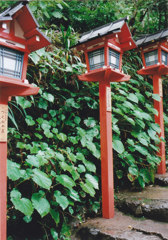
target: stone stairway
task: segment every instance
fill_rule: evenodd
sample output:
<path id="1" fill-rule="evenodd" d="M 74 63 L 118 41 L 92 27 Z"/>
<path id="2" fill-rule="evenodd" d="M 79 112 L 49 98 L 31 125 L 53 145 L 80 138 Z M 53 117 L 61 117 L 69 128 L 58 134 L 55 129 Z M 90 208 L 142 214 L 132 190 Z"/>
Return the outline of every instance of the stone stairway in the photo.
<path id="1" fill-rule="evenodd" d="M 125 190 L 120 192 L 116 194 L 117 199 L 115 202 L 116 211 L 115 209 L 115 217 L 112 219 L 107 219 L 99 218 L 91 219 L 82 224 L 78 230 L 77 228 L 76 234 L 71 238 L 74 240 L 135 240 L 168 240 L 168 172 L 164 175 L 156 175 L 155 180 L 155 185 L 148 186 L 144 190 L 140 192 L 136 192 Z"/>
<path id="2" fill-rule="evenodd" d="M 118 199 L 116 202 L 116 207 L 123 212 L 131 214 L 137 217 L 144 217 L 155 220 L 160 221 L 167 222 L 168 224 L 168 187 L 152 186 L 150 186 L 146 188 L 141 192 L 133 192 L 123 191 L 117 194 Z"/>

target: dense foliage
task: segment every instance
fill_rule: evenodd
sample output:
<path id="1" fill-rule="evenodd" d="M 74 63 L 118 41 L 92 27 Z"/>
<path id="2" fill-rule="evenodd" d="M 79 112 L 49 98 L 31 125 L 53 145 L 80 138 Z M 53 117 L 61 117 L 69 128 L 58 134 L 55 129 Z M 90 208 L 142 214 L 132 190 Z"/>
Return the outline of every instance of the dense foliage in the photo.
<path id="1" fill-rule="evenodd" d="M 81 0 L 64 1 L 60 0 L 48 1 L 30 1 L 30 7 L 45 34 L 53 41 L 51 46 L 30 54 L 30 58 L 27 79 L 41 88 L 38 95 L 25 98 L 21 97 L 13 98 L 9 105 L 8 164 L 8 219 L 9 239 L 71 239 L 71 234 L 69 222 L 74 222 L 75 226 L 86 217 L 95 214 L 99 214 L 101 210 L 100 151 L 99 100 L 98 83 L 86 83 L 78 81 L 77 75 L 85 71 L 84 57 L 71 48 L 77 40 L 80 33 L 127 15 L 130 17 L 129 24 L 134 37 L 141 34 L 154 32 L 167 26 L 166 17 L 167 1 L 156 1 L 102 0 L 98 1 L 94 0 Z M 141 59 L 135 50 L 124 54 L 123 70 L 131 76 L 131 80 L 126 83 L 111 83 L 113 106 L 112 110 L 113 128 L 113 136 L 115 187 L 145 187 L 145 185 L 153 182 L 156 168 L 160 161 L 156 154 L 160 140 L 158 136 L 160 129 L 158 125 L 154 123 L 154 115 L 158 113 L 153 107 L 153 99 L 159 101 L 161 97 L 153 94 L 151 80 L 140 76 L 136 73 L 141 67 Z M 1 10 L 10 5 L 12 1 L 1 1 L 0 6 Z M 168 120 L 165 115 L 166 133 L 168 134 Z"/>

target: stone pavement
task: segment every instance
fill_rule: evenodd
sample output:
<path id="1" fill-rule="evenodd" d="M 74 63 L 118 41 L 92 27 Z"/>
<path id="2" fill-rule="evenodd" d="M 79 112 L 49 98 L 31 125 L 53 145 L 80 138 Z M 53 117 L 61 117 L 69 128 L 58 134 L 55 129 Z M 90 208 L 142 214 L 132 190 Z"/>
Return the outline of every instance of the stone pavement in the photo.
<path id="1" fill-rule="evenodd" d="M 137 217 L 141 217 L 143 216 L 150 219 L 166 222 L 168 223 L 168 187 L 152 186 L 148 186 L 150 187 L 146 187 L 142 192 L 123 191 L 117 194 L 117 196 L 116 207 L 123 212 L 132 214 L 133 215 Z"/>
<path id="2" fill-rule="evenodd" d="M 117 240 L 168 240 L 168 223 L 163 223 L 151 220 L 140 219 L 136 219 L 130 216 L 125 215 L 117 210 L 115 210 L 115 216 L 113 219 L 109 219 L 97 218 L 88 220 L 86 223 L 82 224 L 81 228 L 80 229 L 76 235 L 77 236 L 71 239 L 75 240 L 112 240 L 110 239 Z"/>
<path id="3" fill-rule="evenodd" d="M 146 187 L 143 191 L 139 192 L 135 192 L 126 190 L 120 192 L 116 194 L 117 200 L 115 201 L 115 205 L 117 209 L 115 209 L 115 216 L 113 219 L 109 219 L 97 218 L 88 220 L 80 226 L 72 240 L 134 240 L 168 240 L 168 172 L 164 175 L 156 175 L 155 183 L 160 185 L 154 185 Z"/>
<path id="4" fill-rule="evenodd" d="M 157 184 L 161 186 L 168 186 L 168 173 L 162 175 L 160 174 L 156 174 L 155 177 L 155 184 Z"/>

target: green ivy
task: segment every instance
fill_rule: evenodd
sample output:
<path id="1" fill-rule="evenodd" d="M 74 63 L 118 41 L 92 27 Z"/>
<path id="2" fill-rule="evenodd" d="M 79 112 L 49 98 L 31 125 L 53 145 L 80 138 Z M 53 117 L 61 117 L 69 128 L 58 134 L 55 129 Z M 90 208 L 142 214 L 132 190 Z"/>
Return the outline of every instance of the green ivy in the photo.
<path id="1" fill-rule="evenodd" d="M 77 6 L 75 1 L 60 1 L 31 1 L 30 6 L 45 33 L 52 39 L 52 45 L 45 49 L 41 49 L 30 54 L 28 70 L 28 81 L 41 88 L 37 96 L 13 98 L 9 105 L 8 162 L 8 221 L 10 226 L 13 220 L 28 223 L 38 222 L 46 238 L 53 239 L 70 239 L 71 231 L 70 222 L 75 221 L 80 223 L 88 216 L 101 213 L 101 194 L 100 187 L 101 177 L 99 107 L 99 87 L 97 82 L 79 82 L 77 76 L 85 72 L 84 56 L 70 48 L 78 40 L 78 34 L 73 30 L 72 26 L 80 32 L 87 25 L 88 29 L 120 17 L 127 12 L 131 15 L 132 11 L 124 4 L 118 12 L 121 1 L 115 2 L 115 7 L 111 12 L 111 1 L 86 1 L 86 5 L 81 0 Z M 141 68 L 141 59 L 137 52 L 132 51 L 124 54 L 123 65 L 123 71 L 131 76 L 130 82 L 111 83 L 112 93 L 113 152 L 115 183 L 115 187 L 139 187 L 143 188 L 147 185 L 154 182 L 154 175 L 160 159 L 157 155 L 160 129 L 159 125 L 154 123 L 154 115 L 158 114 L 153 105 L 153 100 L 160 101 L 160 96 L 153 94 L 152 81 L 137 74 L 137 70 Z M 168 135 L 168 119 L 165 113 L 165 122 L 166 140 Z M 166 82 L 164 90 L 166 94 L 167 87 Z M 84 16 L 85 9 L 89 9 Z M 71 21 L 72 27 L 67 23 Z M 77 15 L 76 8 L 80 11 Z M 133 4 L 129 2 L 129 6 Z"/>

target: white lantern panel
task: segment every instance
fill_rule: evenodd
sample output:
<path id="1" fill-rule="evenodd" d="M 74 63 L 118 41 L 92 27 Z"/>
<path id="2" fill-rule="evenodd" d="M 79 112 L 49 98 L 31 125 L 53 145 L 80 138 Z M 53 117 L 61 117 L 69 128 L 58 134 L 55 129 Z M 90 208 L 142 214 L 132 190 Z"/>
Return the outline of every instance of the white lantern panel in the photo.
<path id="1" fill-rule="evenodd" d="M 168 65 L 168 52 L 162 50 L 161 53 L 162 59 L 162 63 L 166 65 Z"/>
<path id="2" fill-rule="evenodd" d="M 109 65 L 113 67 L 115 69 L 119 69 L 120 54 L 120 53 L 110 48 L 109 51 Z"/>
<path id="3" fill-rule="evenodd" d="M 100 55 L 96 56 L 94 56 L 93 59 L 94 64 L 99 64 L 101 60 L 100 57 Z"/>
<path id="4" fill-rule="evenodd" d="M 23 62 L 23 58 L 24 54 L 22 52 L 11 49 L 6 47 L 0 46 L 0 75 L 9 77 L 14 78 L 21 79 L 22 73 Z"/>
<path id="5" fill-rule="evenodd" d="M 98 69 L 104 66 L 104 48 L 103 48 L 96 50 L 92 52 L 90 52 L 88 53 L 89 63 L 90 70 Z"/>
<path id="6" fill-rule="evenodd" d="M 4 57 L 3 62 L 4 60 L 4 69 L 7 69 L 11 71 L 15 71 L 15 69 L 16 61 L 13 59 L 7 58 L 9 57 Z"/>
<path id="7" fill-rule="evenodd" d="M 158 63 L 158 50 L 153 50 L 155 51 L 148 52 L 144 54 L 145 58 L 146 67 L 147 66 L 149 66 L 154 65 Z"/>
<path id="8" fill-rule="evenodd" d="M 111 61 L 110 62 L 115 65 L 116 65 L 117 61 L 117 59 L 113 56 L 112 55 L 110 59 Z"/>

